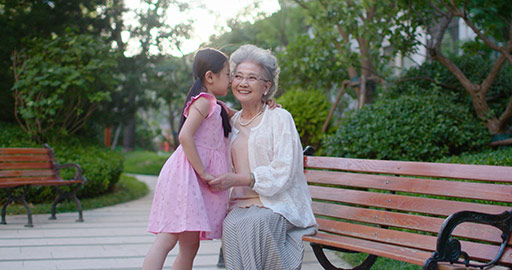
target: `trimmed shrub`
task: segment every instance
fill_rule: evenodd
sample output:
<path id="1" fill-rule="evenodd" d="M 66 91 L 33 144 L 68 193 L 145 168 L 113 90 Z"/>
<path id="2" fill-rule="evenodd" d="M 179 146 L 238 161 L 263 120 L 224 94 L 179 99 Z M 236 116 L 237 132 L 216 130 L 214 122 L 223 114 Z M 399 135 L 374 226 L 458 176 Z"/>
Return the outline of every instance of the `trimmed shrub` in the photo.
<path id="1" fill-rule="evenodd" d="M 443 157 L 435 162 L 450 163 L 470 164 L 483 165 L 510 166 L 512 166 L 512 146 L 503 146 L 496 149 L 487 149 L 481 152 L 475 153 L 464 153 L 458 156 Z"/>
<path id="2" fill-rule="evenodd" d="M 327 99 L 323 93 L 317 90 L 312 90 L 304 91 L 300 89 L 295 89 L 286 92 L 275 100 L 292 114 L 303 146 L 319 144 L 323 137 L 322 127 L 328 115 L 330 105 Z"/>
<path id="3" fill-rule="evenodd" d="M 361 158 L 420 161 L 433 161 L 445 156 L 456 155 L 463 152 L 479 149 L 488 144 L 490 139 L 486 129 L 479 121 L 472 116 L 467 106 L 455 103 L 453 99 L 445 95 L 440 96 L 434 88 L 431 95 L 404 95 L 394 99 L 382 99 L 374 104 L 363 107 L 360 111 L 349 114 L 342 122 L 341 126 L 334 135 L 328 137 L 324 143 L 326 155 Z"/>
<path id="4" fill-rule="evenodd" d="M 77 163 L 81 166 L 84 175 L 87 179 L 87 182 L 78 193 L 79 198 L 90 197 L 94 197 L 111 191 L 118 181 L 123 170 L 123 159 L 122 155 L 111 150 L 103 147 L 85 138 L 72 137 L 68 137 L 64 139 L 53 139 L 48 143 L 54 150 L 57 162 L 62 164 L 67 163 Z M 30 140 L 28 135 L 22 131 L 18 126 L 11 124 L 0 122 L 0 147 L 41 147 L 41 145 Z M 54 200 L 56 194 L 51 187 L 32 187 L 29 192 L 28 196 L 30 203 L 50 202 Z M 72 177 L 74 173 L 74 169 L 66 169 L 61 171 L 63 177 L 68 179 Z"/>

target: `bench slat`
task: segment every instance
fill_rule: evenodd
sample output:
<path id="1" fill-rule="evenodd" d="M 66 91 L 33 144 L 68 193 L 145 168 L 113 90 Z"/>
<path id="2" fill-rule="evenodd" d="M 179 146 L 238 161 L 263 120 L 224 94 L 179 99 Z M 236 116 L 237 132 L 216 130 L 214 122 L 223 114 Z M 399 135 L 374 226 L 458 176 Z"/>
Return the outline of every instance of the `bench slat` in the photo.
<path id="1" fill-rule="evenodd" d="M 6 155 L 4 156 L 0 156 L 0 162 L 11 162 L 34 161 L 46 161 L 50 162 L 51 160 L 49 155 Z"/>
<path id="2" fill-rule="evenodd" d="M 38 169 L 51 168 L 53 167 L 52 163 L 48 162 L 37 162 L 33 163 L 0 163 L 0 169 Z"/>
<path id="3" fill-rule="evenodd" d="M 357 172 L 380 173 L 388 174 L 433 177 L 461 179 L 512 183 L 512 167 L 502 166 L 480 165 L 453 164 L 447 163 L 412 162 L 406 161 L 370 160 L 347 158 L 321 157 L 316 157 L 312 156 L 306 158 L 305 168 L 333 169 Z"/>
<path id="4" fill-rule="evenodd" d="M 1 177 L 8 177 L 27 176 L 54 176 L 56 175 L 54 171 L 52 170 L 44 169 L 46 170 L 10 170 L 0 171 L 0 175 L 0 179 L 2 179 Z"/>
<path id="5" fill-rule="evenodd" d="M 381 225 L 437 234 L 441 228 L 444 220 L 440 218 L 392 212 L 372 209 L 316 202 L 313 202 L 313 212 L 317 215 L 377 225 Z M 501 242 L 501 231 L 493 227 L 480 224 L 462 224 L 454 230 L 453 235 L 471 239 L 496 242 Z M 317 221 L 321 219 L 321 217 L 317 217 Z"/>
<path id="6" fill-rule="evenodd" d="M 49 153 L 49 149 L 43 148 L 0 148 L 0 155 L 4 155 L 21 154 L 47 154 Z"/>
<path id="7" fill-rule="evenodd" d="M 309 186 L 312 198 L 317 199 L 330 200 L 345 203 L 360 205 L 370 206 L 403 211 L 409 211 L 426 214 L 447 216 L 453 213 L 461 211 L 468 210 L 493 214 L 500 214 L 511 209 L 505 206 L 457 201 L 450 201 L 439 199 L 398 195 L 383 193 L 355 190 L 333 188 L 317 186 Z"/>
<path id="8" fill-rule="evenodd" d="M 358 187 L 407 192 L 422 194 L 464 198 L 485 200 L 503 202 L 512 202 L 512 185 L 465 182 L 438 180 L 415 178 L 398 177 L 381 175 L 363 174 L 329 171 L 307 170 L 306 173 L 309 183 L 326 184 L 336 185 L 348 187 Z"/>
<path id="9" fill-rule="evenodd" d="M 8 187 L 13 186 L 30 185 L 38 186 L 57 185 L 68 185 L 72 184 L 81 183 L 83 182 L 80 180 L 64 180 L 54 179 L 52 180 L 48 180 L 28 181 L 14 181 L 0 182 L 0 187 Z"/>
<path id="10" fill-rule="evenodd" d="M 433 252 L 436 248 L 437 237 L 433 236 L 417 234 L 403 231 L 391 230 L 381 228 L 335 221 L 331 220 L 319 219 L 318 222 L 321 231 L 338 234 L 339 235 L 357 238 L 395 245 L 418 249 Z M 490 261 L 495 257 L 499 249 L 499 245 L 494 245 L 479 243 L 465 241 L 461 241 L 462 249 L 468 253 L 474 259 L 485 261 Z M 512 264 L 512 257 L 510 256 L 512 249 L 508 248 L 501 261 L 503 263 Z M 483 250 L 487 252 L 480 252 Z"/>
<path id="11" fill-rule="evenodd" d="M 422 265 L 424 261 L 431 256 L 431 252 L 422 251 L 415 249 L 408 248 L 397 246 L 371 241 L 354 238 L 344 236 L 334 235 L 320 232 L 313 236 L 305 236 L 302 238 L 306 241 L 355 251 L 372 254 L 410 263 L 418 265 Z"/>

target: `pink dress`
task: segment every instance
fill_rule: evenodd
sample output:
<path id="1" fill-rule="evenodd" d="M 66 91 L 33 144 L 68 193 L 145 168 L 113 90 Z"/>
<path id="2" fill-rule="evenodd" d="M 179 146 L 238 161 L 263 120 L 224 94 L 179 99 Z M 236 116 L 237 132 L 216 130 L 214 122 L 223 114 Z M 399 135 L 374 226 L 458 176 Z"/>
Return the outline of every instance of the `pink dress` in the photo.
<path id="1" fill-rule="evenodd" d="M 200 239 L 220 239 L 222 231 L 222 223 L 226 213 L 228 201 L 228 191 L 212 192 L 207 183 L 200 179 L 187 159 L 180 144 L 161 169 L 156 187 L 149 219 L 148 231 L 152 233 L 177 233 L 185 231 L 200 231 Z M 194 136 L 195 141 L 198 152 L 207 172 L 215 176 L 229 172 L 227 149 L 227 140 L 224 136 L 220 113 L 221 108 L 212 94 L 202 93 L 192 98 L 183 112 L 186 117 L 191 104 L 200 97 L 207 98 L 210 102 L 210 111 L 208 115 L 203 121 Z"/>

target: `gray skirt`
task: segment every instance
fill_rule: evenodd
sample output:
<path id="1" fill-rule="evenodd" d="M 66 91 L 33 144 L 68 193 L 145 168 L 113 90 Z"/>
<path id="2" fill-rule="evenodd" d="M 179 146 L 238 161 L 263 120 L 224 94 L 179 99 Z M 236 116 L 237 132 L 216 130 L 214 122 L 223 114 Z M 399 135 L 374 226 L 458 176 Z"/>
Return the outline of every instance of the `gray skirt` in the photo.
<path id="1" fill-rule="evenodd" d="M 301 228 L 295 226 L 286 220 L 282 215 L 275 213 L 270 209 L 254 206 L 247 208 L 234 207 L 228 214 L 223 223 L 223 234 L 222 239 L 225 264 L 228 270 L 260 270 L 301 269 L 304 250 L 302 236 L 315 233 L 315 227 Z"/>

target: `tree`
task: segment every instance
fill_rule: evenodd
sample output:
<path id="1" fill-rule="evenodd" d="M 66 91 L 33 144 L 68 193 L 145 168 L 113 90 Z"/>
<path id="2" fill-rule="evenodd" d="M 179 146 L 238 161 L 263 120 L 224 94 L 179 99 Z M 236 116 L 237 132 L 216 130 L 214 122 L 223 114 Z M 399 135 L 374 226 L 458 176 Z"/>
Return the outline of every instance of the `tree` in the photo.
<path id="1" fill-rule="evenodd" d="M 107 24 L 106 16 L 102 16 L 102 12 L 109 1 L 101 0 L 77 0 L 73 1 L 63 0 L 54 0 L 50 1 L 42 0 L 0 0 L 0 40 L 2 40 L 0 47 L 0 105 L 3 109 L 0 112 L 0 121 L 14 121 L 14 98 L 10 90 L 14 82 L 11 57 L 15 50 L 19 51 L 26 47 L 25 42 L 33 38 L 48 38 L 54 35 L 60 35 L 65 33 L 67 28 L 71 27 L 75 29 L 77 33 L 82 34 L 86 33 L 94 35 L 100 35 Z"/>
<path id="2" fill-rule="evenodd" d="M 15 60 L 13 67 L 15 82 L 13 87 L 15 99 L 15 116 L 22 129 L 39 142 L 43 142 L 49 137 L 49 132 L 54 131 L 62 135 L 74 134 L 81 129 L 97 108 L 99 103 L 110 98 L 110 93 L 116 85 L 115 74 L 117 67 L 115 56 L 105 41 L 90 35 L 76 35 L 70 32 L 67 36 L 60 36 L 50 39 L 34 39 L 28 50 L 14 53 Z"/>
<path id="3" fill-rule="evenodd" d="M 452 73 L 462 85 L 471 99 L 476 114 L 485 124 L 490 133 L 494 135 L 506 132 L 508 122 L 512 117 L 512 97 L 509 97 L 509 102 L 503 112 L 495 112 L 490 109 L 487 99 L 487 95 L 493 83 L 507 61 L 512 65 L 512 7 L 505 1 L 486 1 L 485 6 L 482 0 L 462 0 L 458 1 L 438 0 L 424 2 L 412 1 L 406 1 L 409 6 L 409 11 L 415 19 L 423 25 L 432 38 L 425 45 L 428 51 L 430 58 L 440 63 Z M 491 69 L 483 81 L 477 82 L 470 81 L 468 77 L 451 59 L 442 53 L 441 46 L 448 27 L 451 21 L 460 17 L 472 30 L 477 35 L 477 42 L 488 47 L 498 53 Z"/>
<path id="4" fill-rule="evenodd" d="M 313 40 L 320 39 L 319 45 L 328 45 L 324 47 L 314 46 L 311 50 L 332 50 L 336 48 L 337 57 L 346 70 L 349 79 L 340 76 L 336 82 L 339 87 L 349 82 L 354 84 L 359 108 L 366 104 L 374 102 L 374 85 L 384 77 L 383 69 L 389 62 L 389 58 L 395 55 L 399 52 L 405 55 L 413 51 L 416 43 L 417 27 L 413 25 L 408 13 L 402 12 L 402 7 L 397 1 L 391 0 L 360 1 L 332 0 L 316 0 L 310 1 L 294 0 L 308 12 L 308 21 L 311 25 L 313 30 L 309 37 Z M 388 41 L 392 49 L 390 55 L 383 55 L 384 43 Z M 328 42 L 322 42 L 325 38 Z"/>
<path id="5" fill-rule="evenodd" d="M 176 8 L 181 11 L 187 10 L 188 6 L 187 2 L 175 0 L 141 0 L 137 8 L 133 10 L 128 10 L 125 6 L 123 1 L 117 0 L 105 12 L 109 14 L 110 28 L 107 32 L 111 33 L 110 38 L 121 55 L 119 62 L 122 73 L 121 90 L 115 93 L 114 104 L 109 104 L 104 108 L 116 116 L 109 121 L 106 126 L 115 124 L 123 126 L 123 145 L 126 150 L 133 150 L 135 146 L 135 118 L 138 110 L 156 105 L 155 99 L 149 78 L 155 78 L 151 74 L 160 56 L 167 54 L 167 46 L 179 49 L 184 38 L 188 38 L 191 30 L 190 22 L 184 22 L 174 26 L 168 25 L 166 12 L 171 8 Z M 121 39 L 121 32 L 126 32 L 130 33 L 129 40 L 137 42 L 141 45 L 136 52 L 129 52 L 128 40 Z M 135 13 L 135 22 L 129 23 L 123 21 L 122 15 L 129 11 Z"/>

